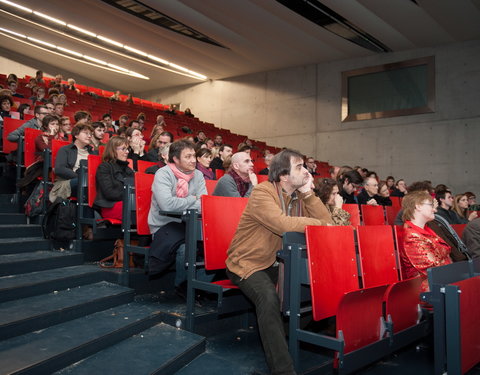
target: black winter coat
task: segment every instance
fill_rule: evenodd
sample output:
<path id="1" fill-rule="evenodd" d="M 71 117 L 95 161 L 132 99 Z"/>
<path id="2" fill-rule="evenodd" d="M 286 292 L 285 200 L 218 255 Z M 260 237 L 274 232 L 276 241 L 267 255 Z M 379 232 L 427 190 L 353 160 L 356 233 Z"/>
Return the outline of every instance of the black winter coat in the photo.
<path id="1" fill-rule="evenodd" d="M 115 203 L 123 199 L 124 183 L 126 178 L 134 178 L 134 171 L 128 166 L 128 162 L 117 160 L 114 162 L 104 162 L 99 165 L 96 175 L 96 186 L 97 194 L 94 203 L 95 206 L 100 207 L 109 208 L 113 207 Z"/>

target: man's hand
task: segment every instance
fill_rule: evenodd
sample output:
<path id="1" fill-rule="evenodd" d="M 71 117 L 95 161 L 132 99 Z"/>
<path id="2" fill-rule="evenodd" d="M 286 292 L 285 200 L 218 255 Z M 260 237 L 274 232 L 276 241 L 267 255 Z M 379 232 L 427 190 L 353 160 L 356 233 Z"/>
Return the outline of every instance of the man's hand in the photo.
<path id="1" fill-rule="evenodd" d="M 378 205 L 377 201 L 373 198 L 371 199 L 368 201 L 367 200 L 367 205 L 371 205 L 375 206 Z"/>
<path id="2" fill-rule="evenodd" d="M 247 172 L 249 173 L 249 177 L 250 181 L 254 187 L 255 186 L 258 184 L 258 180 L 257 175 L 252 171 Z"/>
<path id="3" fill-rule="evenodd" d="M 297 189 L 301 193 L 307 193 L 311 191 L 312 190 L 313 182 L 313 177 L 309 172 L 308 176 L 308 180 L 304 185 Z"/>

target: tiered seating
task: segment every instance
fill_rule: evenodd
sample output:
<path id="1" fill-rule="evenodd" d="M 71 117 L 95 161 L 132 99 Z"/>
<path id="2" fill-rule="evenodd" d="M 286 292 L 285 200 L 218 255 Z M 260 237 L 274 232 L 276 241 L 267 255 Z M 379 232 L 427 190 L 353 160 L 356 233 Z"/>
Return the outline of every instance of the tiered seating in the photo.
<path id="1" fill-rule="evenodd" d="M 418 309 L 419 301 L 420 279 L 414 279 L 399 281 L 391 227 L 387 226 L 373 226 L 357 227 L 357 232 L 359 247 L 359 259 L 357 263 L 353 227 L 336 227 L 308 226 L 304 237 L 285 235 L 283 249 L 279 254 L 285 262 L 285 278 L 284 292 L 289 303 L 283 306 L 290 320 L 289 337 L 289 348 L 297 370 L 300 371 L 299 348 L 300 342 L 306 342 L 336 351 L 336 360 L 334 365 L 340 373 L 352 372 L 389 354 L 410 343 L 426 334 L 426 321 L 419 322 Z M 301 290 L 308 284 L 311 290 L 311 310 L 315 321 L 333 316 L 337 317 L 336 338 L 300 329 L 300 315 L 309 311 L 306 304 L 307 300 Z M 305 259 L 305 242 L 308 256 Z"/>

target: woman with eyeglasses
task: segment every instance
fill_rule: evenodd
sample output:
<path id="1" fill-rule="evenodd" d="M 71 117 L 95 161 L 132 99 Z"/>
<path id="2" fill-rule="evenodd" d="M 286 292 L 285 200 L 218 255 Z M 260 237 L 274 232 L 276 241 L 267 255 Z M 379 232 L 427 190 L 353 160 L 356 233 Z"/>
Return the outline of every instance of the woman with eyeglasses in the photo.
<path id="1" fill-rule="evenodd" d="M 404 226 L 404 250 L 401 254 L 402 271 L 406 278 L 410 278 L 420 276 L 422 280 L 421 291 L 428 291 L 427 268 L 442 266 L 452 263 L 450 256 L 451 248 L 448 244 L 431 229 L 426 224 L 435 219 L 435 208 L 432 196 L 427 191 L 416 191 L 410 193 L 405 196 L 402 202 Z"/>
<path id="2" fill-rule="evenodd" d="M 342 209 L 343 202 L 343 198 L 339 193 L 339 189 L 337 184 L 335 180 L 328 178 L 323 178 L 315 181 L 315 187 L 314 192 L 321 200 L 327 208 L 332 218 L 334 225 L 351 225 L 350 220 L 350 214 L 346 211 Z"/>
<path id="3" fill-rule="evenodd" d="M 114 136 L 108 142 L 102 157 L 102 162 L 99 166 L 96 173 L 96 186 L 97 194 L 94 203 L 96 207 L 100 208 L 100 213 L 103 218 L 122 220 L 123 198 L 124 183 L 126 178 L 133 178 L 134 172 L 128 165 L 129 144 L 127 139 L 122 137 Z"/>

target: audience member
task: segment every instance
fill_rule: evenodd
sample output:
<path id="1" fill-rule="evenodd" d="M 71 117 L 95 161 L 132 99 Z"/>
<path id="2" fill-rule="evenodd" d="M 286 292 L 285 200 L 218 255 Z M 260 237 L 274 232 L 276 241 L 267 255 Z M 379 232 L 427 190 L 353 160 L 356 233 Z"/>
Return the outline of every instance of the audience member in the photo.
<path id="1" fill-rule="evenodd" d="M 45 98 L 46 92 L 44 87 L 40 86 L 36 91 L 35 95 L 29 98 L 31 99 L 34 106 L 37 103 L 47 103 L 48 100 Z"/>
<path id="2" fill-rule="evenodd" d="M 386 179 L 386 184 L 389 191 L 391 194 L 394 191 L 395 187 L 395 180 L 393 176 L 388 176 Z"/>
<path id="3" fill-rule="evenodd" d="M 431 190 L 432 190 L 432 186 L 429 182 L 423 181 L 418 181 L 413 183 L 404 190 L 409 193 L 419 191 L 423 191 L 429 194 L 430 194 Z M 394 225 L 402 226 L 404 225 L 403 216 L 403 209 L 401 209 L 397 214 L 396 219 L 395 217 Z M 438 204 L 436 200 L 433 201 L 435 210 L 436 211 Z M 396 182 L 400 181 L 402 180 L 399 180 Z"/>
<path id="4" fill-rule="evenodd" d="M 328 211 L 320 200 L 312 192 L 312 177 L 304 167 L 302 154 L 291 150 L 283 150 L 272 159 L 269 181 L 264 182 L 255 189 L 242 215 L 236 232 L 228 250 L 227 267 L 227 275 L 255 305 L 259 331 L 268 366 L 273 374 L 295 374 L 285 337 L 284 326 L 280 311 L 280 302 L 276 288 L 278 277 L 278 268 L 276 264 L 276 253 L 281 247 L 281 235 L 286 232 L 304 232 L 306 225 L 326 225 L 332 223 Z"/>
<path id="5" fill-rule="evenodd" d="M 172 104 L 171 103 L 169 107 L 166 111 L 165 109 L 165 112 L 171 115 L 176 115 L 176 105 Z"/>
<path id="6" fill-rule="evenodd" d="M 91 140 L 91 146 L 92 146 L 94 150 L 98 150 L 100 146 L 105 146 L 105 143 L 103 143 L 103 139 L 105 134 L 105 126 L 103 122 L 98 121 L 92 123 L 93 132 Z"/>
<path id="7" fill-rule="evenodd" d="M 16 91 L 18 87 L 18 83 L 19 82 L 11 80 L 13 81 L 8 81 L 8 85 L 7 83 L 8 88 L 11 92 L 11 94 L 13 97 L 24 98 L 24 95 L 21 94 L 16 92 Z"/>
<path id="8" fill-rule="evenodd" d="M 464 194 L 457 194 L 454 200 L 453 209 L 462 220 L 472 221 L 472 220 L 477 218 L 478 216 L 477 211 L 469 211 L 468 197 Z"/>
<path id="9" fill-rule="evenodd" d="M 124 127 L 126 126 L 129 118 L 127 114 L 122 114 L 119 118 L 119 120 L 115 121 L 114 124 L 117 131 L 118 131 L 119 128 Z"/>
<path id="10" fill-rule="evenodd" d="M 127 139 L 117 136 L 113 136 L 108 142 L 102 157 L 102 162 L 99 166 L 96 173 L 96 187 L 97 193 L 94 204 L 95 206 L 100 208 L 100 213 L 103 218 L 122 220 L 123 216 L 123 202 L 124 184 L 126 179 L 134 177 L 134 171 L 129 167 L 128 158 L 129 149 Z"/>
<path id="11" fill-rule="evenodd" d="M 333 166 L 329 168 L 329 172 L 331 179 L 337 181 L 338 175 L 339 175 L 340 167 L 336 166 Z"/>
<path id="12" fill-rule="evenodd" d="M 210 164 L 212 160 L 212 154 L 210 150 L 206 149 L 199 149 L 196 153 L 196 157 L 197 163 L 196 167 L 203 175 L 206 180 L 214 180 L 215 178 L 214 174 L 211 168 L 210 169 Z"/>
<path id="13" fill-rule="evenodd" d="M 341 184 L 341 182 L 339 181 L 343 180 L 344 176 L 346 173 L 351 171 L 354 170 L 352 167 L 344 165 L 345 166 L 340 167 L 337 173 L 337 177 L 336 179 L 338 184 L 340 184 L 339 187 Z M 362 182 L 363 184 L 363 177 L 361 177 Z M 360 177 L 360 174 L 359 175 Z"/>
<path id="14" fill-rule="evenodd" d="M 480 219 L 476 219 L 469 222 L 466 226 L 462 234 L 462 238 L 468 250 L 468 252 L 471 258 L 476 258 L 480 257 Z"/>
<path id="15" fill-rule="evenodd" d="M 118 89 L 117 92 L 116 90 L 112 96 L 110 96 L 109 100 L 112 101 L 120 101 L 120 95 L 121 93 Z"/>
<path id="16" fill-rule="evenodd" d="M 80 94 L 80 90 L 75 86 L 76 84 L 76 83 L 75 79 L 71 78 L 70 77 L 67 81 L 67 85 L 65 87 L 66 90 L 70 90 L 75 92 L 76 94 Z"/>
<path id="17" fill-rule="evenodd" d="M 335 180 L 328 178 L 324 178 L 315 181 L 315 194 L 318 196 L 329 212 L 334 225 L 351 225 L 350 220 L 350 214 L 342 209 L 343 202 L 343 198 L 339 193 L 339 189 L 337 184 Z"/>
<path id="18" fill-rule="evenodd" d="M 192 117 L 193 119 L 194 115 L 193 112 L 192 114 L 190 108 L 186 108 L 184 112 L 184 115 L 188 117 Z"/>
<path id="19" fill-rule="evenodd" d="M 133 98 L 133 94 L 129 93 L 128 92 L 125 102 L 129 104 L 133 104 L 134 102 Z"/>
<path id="20" fill-rule="evenodd" d="M 388 185 L 386 181 L 381 181 L 379 184 L 378 190 L 378 194 L 376 198 L 378 204 L 384 206 L 392 206 L 392 202 L 390 198 L 390 193 Z"/>
<path id="21" fill-rule="evenodd" d="M 46 149 L 51 149 L 52 139 L 60 139 L 59 134 L 59 120 L 57 116 L 51 115 L 45 115 L 42 121 L 42 125 L 40 129 L 43 132 L 35 138 L 35 160 L 43 160 L 43 151 Z"/>
<path id="22" fill-rule="evenodd" d="M 0 114 L 0 120 L 3 125 L 3 119 L 6 118 L 10 118 L 11 116 L 11 109 L 14 103 L 12 97 L 9 95 L 2 95 L 0 98 L 1 109 Z"/>
<path id="23" fill-rule="evenodd" d="M 169 150 L 171 143 L 166 143 L 168 144 L 163 145 L 158 148 L 158 160 L 157 164 L 146 169 L 145 173 L 151 174 L 155 174 L 157 170 L 167 165 L 168 161 L 168 158 Z"/>
<path id="24" fill-rule="evenodd" d="M 405 181 L 402 179 L 400 179 L 395 183 L 395 187 L 392 193 L 391 194 L 392 197 L 398 197 L 403 198 L 407 192 L 407 189 Z"/>
<path id="25" fill-rule="evenodd" d="M 28 114 L 25 112 L 29 112 L 31 107 L 30 104 L 24 103 L 22 103 L 18 108 L 18 110 L 20 117 L 21 120 L 24 120 L 25 114 Z"/>
<path id="26" fill-rule="evenodd" d="M 71 134 L 72 126 L 70 122 L 70 118 L 68 116 L 64 116 L 60 118 L 60 124 L 59 135 L 60 139 L 65 140 L 65 141 L 69 139 L 68 136 Z"/>
<path id="27" fill-rule="evenodd" d="M 208 149 L 211 150 L 213 149 L 214 145 L 214 141 L 210 138 L 206 138 L 204 143 L 205 143 Z"/>
<path id="28" fill-rule="evenodd" d="M 64 113 L 64 105 L 61 103 L 57 102 L 54 106 L 54 114 L 58 117 L 62 117 Z"/>
<path id="29" fill-rule="evenodd" d="M 77 111 L 76 113 L 75 111 L 74 117 L 75 125 L 82 124 L 86 124 L 91 122 L 92 118 L 90 113 L 86 111 Z"/>
<path id="30" fill-rule="evenodd" d="M 215 137 L 214 142 L 214 146 L 217 147 L 221 147 L 223 144 L 223 139 L 221 135 L 217 134 Z"/>
<path id="31" fill-rule="evenodd" d="M 220 170 L 224 170 L 224 168 L 223 164 L 227 158 L 231 156 L 233 151 L 233 150 L 232 146 L 225 144 L 219 148 L 219 154 L 217 157 L 213 158 L 210 164 L 211 169 L 214 174 L 217 169 Z"/>
<path id="32" fill-rule="evenodd" d="M 405 221 L 404 246 L 404 250 L 401 254 L 402 268 L 407 278 L 411 278 L 419 275 L 422 280 L 422 291 L 428 291 L 427 269 L 431 267 L 436 267 L 452 263 L 450 256 L 450 246 L 425 224 L 435 219 L 435 210 L 433 200 L 430 194 L 424 191 L 410 192 L 405 196 L 402 202 L 403 212 L 403 220 Z"/>
<path id="33" fill-rule="evenodd" d="M 354 170 L 350 170 L 350 171 L 343 173 L 338 182 L 339 184 L 339 189 L 341 186 L 340 194 L 343 199 L 343 203 L 348 204 L 354 204 L 358 203 L 354 193 L 357 191 L 358 187 L 362 184 L 363 180 L 361 176 L 358 172 Z"/>
<path id="34" fill-rule="evenodd" d="M 272 158 L 273 160 L 274 154 L 270 154 L 265 155 L 264 159 L 265 165 L 266 163 L 266 168 L 265 168 L 260 171 L 259 170 L 259 175 L 268 175 L 269 173 L 269 168 L 270 166 Z"/>
<path id="35" fill-rule="evenodd" d="M 378 183 L 375 177 L 366 177 L 364 180 L 364 189 L 356 196 L 359 205 L 379 205 L 378 187 Z"/>
<path id="36" fill-rule="evenodd" d="M 50 101 L 47 101 L 45 104 L 46 107 L 49 113 L 49 114 L 54 115 L 55 113 L 55 108 L 54 104 Z"/>
<path id="37" fill-rule="evenodd" d="M 188 209 L 194 209 L 201 210 L 200 197 L 207 194 L 205 183 L 202 173 L 196 169 L 196 160 L 193 144 L 183 140 L 178 140 L 170 146 L 167 166 L 159 169 L 155 174 L 152 190 L 152 198 L 150 210 L 148 216 L 148 222 L 153 239 L 150 249 L 150 268 L 149 272 L 151 276 L 162 272 L 167 269 L 174 260 L 176 264 L 175 287 L 178 295 L 184 297 L 186 293 L 185 244 L 184 246 L 185 227 L 180 218 L 160 214 L 160 211 L 181 212 Z"/>
<path id="38" fill-rule="evenodd" d="M 470 192 L 466 192 L 465 195 L 467 196 L 468 202 L 469 207 L 476 205 L 476 197 L 474 193 Z"/>
<path id="39" fill-rule="evenodd" d="M 125 135 L 129 143 L 129 150 L 128 159 L 131 159 L 133 163 L 133 168 L 136 172 L 137 168 L 137 160 L 143 160 L 148 161 L 148 157 L 144 150 L 145 146 L 145 141 L 144 141 L 142 132 L 138 129 L 130 127 L 126 131 Z"/>
<path id="40" fill-rule="evenodd" d="M 39 70 L 36 72 L 35 78 L 37 85 L 45 84 L 45 82 L 43 78 L 43 71 Z"/>
<path id="41" fill-rule="evenodd" d="M 8 141 L 13 142 L 18 142 L 21 136 L 23 136 L 26 128 L 30 128 L 40 130 L 44 116 L 48 115 L 49 113 L 45 105 L 37 105 L 34 109 L 34 118 L 26 122 L 18 128 L 13 131 L 7 135 Z"/>
<path id="42" fill-rule="evenodd" d="M 308 157 L 306 160 L 306 168 L 308 171 L 312 176 L 316 176 L 317 174 L 316 170 L 317 166 L 314 158 L 312 157 Z"/>
<path id="43" fill-rule="evenodd" d="M 156 124 L 156 126 L 160 126 L 165 127 L 166 125 L 165 121 L 164 120 L 164 116 L 162 115 L 157 115 L 156 120 L 155 126 Z M 162 130 L 163 132 L 163 129 Z"/>
<path id="44" fill-rule="evenodd" d="M 207 138 L 205 134 L 201 129 L 199 132 L 198 130 L 197 136 L 195 140 L 196 143 L 201 142 L 205 142 L 205 141 Z"/>
<path id="45" fill-rule="evenodd" d="M 239 197 L 249 197 L 252 191 L 253 187 L 257 185 L 257 177 L 253 170 L 253 163 L 249 155 L 244 152 L 234 153 L 231 159 L 231 169 L 223 176 L 219 179 L 214 190 L 213 195 L 216 196 Z"/>
<path id="46" fill-rule="evenodd" d="M 102 120 L 101 120 L 105 126 L 106 132 L 111 136 L 113 136 L 116 132 L 117 128 L 115 126 L 112 121 L 112 117 L 111 117 L 110 113 L 106 113 L 102 115 Z"/>
<path id="47" fill-rule="evenodd" d="M 436 198 L 438 202 L 437 214 L 443 217 L 450 225 L 455 224 L 463 224 L 468 223 L 468 219 L 460 217 L 453 209 L 453 204 L 454 198 L 449 190 L 440 190 L 436 192 Z"/>

